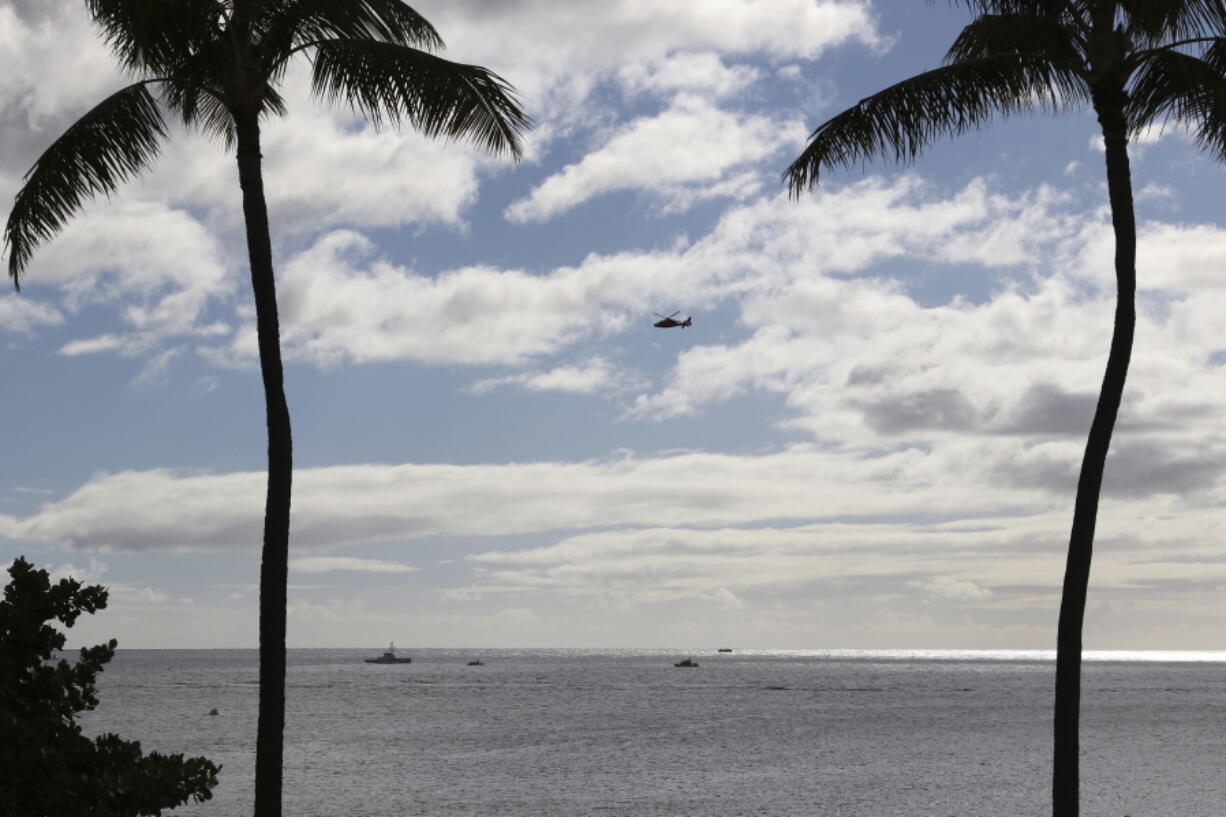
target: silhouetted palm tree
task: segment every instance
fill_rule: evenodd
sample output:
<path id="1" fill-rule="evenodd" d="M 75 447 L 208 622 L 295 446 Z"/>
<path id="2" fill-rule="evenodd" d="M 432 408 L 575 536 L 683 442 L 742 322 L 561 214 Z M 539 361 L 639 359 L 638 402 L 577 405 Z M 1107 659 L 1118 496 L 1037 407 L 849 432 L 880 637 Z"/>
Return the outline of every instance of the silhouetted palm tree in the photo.
<path id="1" fill-rule="evenodd" d="M 292 461 L 290 420 L 284 392 L 271 244 L 261 171 L 260 118 L 286 113 L 279 86 L 291 58 L 301 53 L 311 59 L 313 94 L 328 102 L 343 102 L 376 123 L 408 124 L 431 136 L 465 137 L 492 151 L 520 155 L 520 135 L 529 124 L 507 83 L 487 69 L 450 62 L 435 55 L 443 43 L 430 23 L 398 0 L 88 0 L 86 6 L 122 65 L 139 79 L 105 99 L 69 128 L 34 164 L 16 198 L 4 232 L 10 275 L 17 286 L 37 245 L 55 235 L 88 197 L 114 192 L 119 184 L 149 167 L 167 133 L 163 108 L 236 149 L 257 322 L 259 355 L 266 399 L 269 468 L 260 585 L 260 680 L 255 807 L 257 817 L 280 815 L 284 708 L 286 593 Z"/>
<path id="2" fill-rule="evenodd" d="M 1129 136 L 1159 120 L 1176 119 L 1187 125 L 1201 145 L 1218 158 L 1226 157 L 1226 39 L 1226 15 L 1221 0 L 956 0 L 978 16 L 964 28 L 947 53 L 942 67 L 919 74 L 866 98 L 814 130 L 808 147 L 783 174 L 794 196 L 817 184 L 821 168 L 850 165 L 882 153 L 906 162 L 937 137 L 960 134 L 988 123 L 995 114 L 1009 115 L 1038 107 L 1053 111 L 1088 103 L 1097 115 L 1105 145 L 1108 193 L 1116 244 L 1115 264 L 1118 292 L 1113 334 L 1097 407 L 1086 444 L 1077 489 L 1058 626 L 1054 740 L 1053 815 L 1075 817 L 1079 809 L 1079 720 L 1082 629 L 1098 502 L 1105 461 L 1129 365 L 1135 324 L 1136 234 L 1127 144 Z"/>

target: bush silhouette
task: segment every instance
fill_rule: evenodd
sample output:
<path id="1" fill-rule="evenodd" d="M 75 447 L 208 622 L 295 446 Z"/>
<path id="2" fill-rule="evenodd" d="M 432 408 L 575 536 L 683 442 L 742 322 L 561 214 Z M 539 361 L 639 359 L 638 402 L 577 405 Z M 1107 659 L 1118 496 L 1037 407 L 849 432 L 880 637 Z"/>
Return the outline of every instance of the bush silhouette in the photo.
<path id="1" fill-rule="evenodd" d="M 101 586 L 84 586 L 74 579 L 63 579 L 52 586 L 47 571 L 37 569 L 20 557 L 9 567 L 10 581 L 0 602 L 0 817 L 133 817 L 162 814 L 160 810 L 211 798 L 220 767 L 204 758 L 141 752 L 140 744 L 109 733 L 93 739 L 84 736 L 75 721 L 76 714 L 96 708 L 98 701 L 94 679 L 114 654 L 117 641 L 82 649 L 76 665 L 52 657 L 65 646 L 65 636 L 49 622 L 59 622 L 68 629 L 82 612 L 93 613 L 106 607 L 107 591 Z"/>

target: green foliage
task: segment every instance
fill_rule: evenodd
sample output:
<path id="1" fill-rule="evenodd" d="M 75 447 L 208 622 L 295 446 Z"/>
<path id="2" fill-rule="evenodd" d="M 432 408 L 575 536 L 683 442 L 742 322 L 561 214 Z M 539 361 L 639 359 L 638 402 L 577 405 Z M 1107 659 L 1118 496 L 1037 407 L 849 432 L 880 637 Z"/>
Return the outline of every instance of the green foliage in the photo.
<path id="1" fill-rule="evenodd" d="M 117 641 L 82 649 L 76 665 L 54 657 L 65 645 L 66 637 L 50 623 L 57 621 L 70 628 L 81 613 L 93 613 L 106 607 L 107 590 L 66 578 L 52 585 L 46 571 L 37 569 L 20 557 L 9 567 L 10 581 L 0 602 L 0 817 L 133 817 L 162 814 L 160 810 L 211 798 L 219 767 L 202 757 L 185 758 L 181 755 L 143 754 L 139 743 L 108 734 L 92 739 L 84 736 L 74 717 L 97 706 L 96 677 L 113 655 Z"/>

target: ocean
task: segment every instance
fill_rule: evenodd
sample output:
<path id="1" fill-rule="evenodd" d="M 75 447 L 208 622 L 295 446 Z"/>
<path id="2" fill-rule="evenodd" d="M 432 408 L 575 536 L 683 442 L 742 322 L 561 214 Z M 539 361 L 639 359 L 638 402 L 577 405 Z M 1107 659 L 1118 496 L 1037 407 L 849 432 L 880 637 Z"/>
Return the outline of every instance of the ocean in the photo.
<path id="1" fill-rule="evenodd" d="M 301 649 L 289 651 L 284 807 L 285 817 L 472 817 L 692 816 L 761 817 L 1038 817 L 1049 813 L 1050 737 L 1054 664 L 1049 655 L 1018 652 L 887 652 L 743 650 L 719 654 L 712 648 L 688 650 L 487 649 L 397 649 L 412 665 L 367 665 L 361 660 L 379 650 Z M 1082 739 L 1082 813 L 1088 817 L 1223 817 L 1226 813 L 1226 654 L 1094 655 L 1084 666 Z M 101 706 L 81 720 L 89 733 L 112 731 L 154 750 L 205 756 L 224 765 L 213 801 L 174 810 L 177 817 L 234 817 L 251 814 L 258 662 L 255 650 L 120 650 L 100 678 Z M 700 664 L 691 670 L 672 666 L 686 656 Z"/>

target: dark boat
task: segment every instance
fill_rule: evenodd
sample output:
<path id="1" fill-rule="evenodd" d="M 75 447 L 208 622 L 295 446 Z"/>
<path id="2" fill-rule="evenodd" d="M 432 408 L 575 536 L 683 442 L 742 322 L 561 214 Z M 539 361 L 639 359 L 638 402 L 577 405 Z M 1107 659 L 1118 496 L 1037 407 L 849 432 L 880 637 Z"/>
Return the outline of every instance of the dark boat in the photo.
<path id="1" fill-rule="evenodd" d="M 381 656 L 374 658 L 368 658 L 364 659 L 365 663 L 372 664 L 405 664 L 413 662 L 410 656 L 403 658 L 395 656 L 394 648 L 394 644 L 389 644 L 389 648 Z"/>
<path id="2" fill-rule="evenodd" d="M 675 667 L 693 668 L 697 668 L 699 664 L 691 659 L 692 658 L 688 658 L 674 664 Z"/>
<path id="3" fill-rule="evenodd" d="M 478 659 L 477 660 L 469 661 L 467 665 L 470 666 L 483 666 L 484 662 Z"/>
<path id="4" fill-rule="evenodd" d="M 733 652 L 733 648 L 728 648 L 724 647 L 726 648 L 718 648 L 717 652 L 722 653 L 729 653 Z"/>

